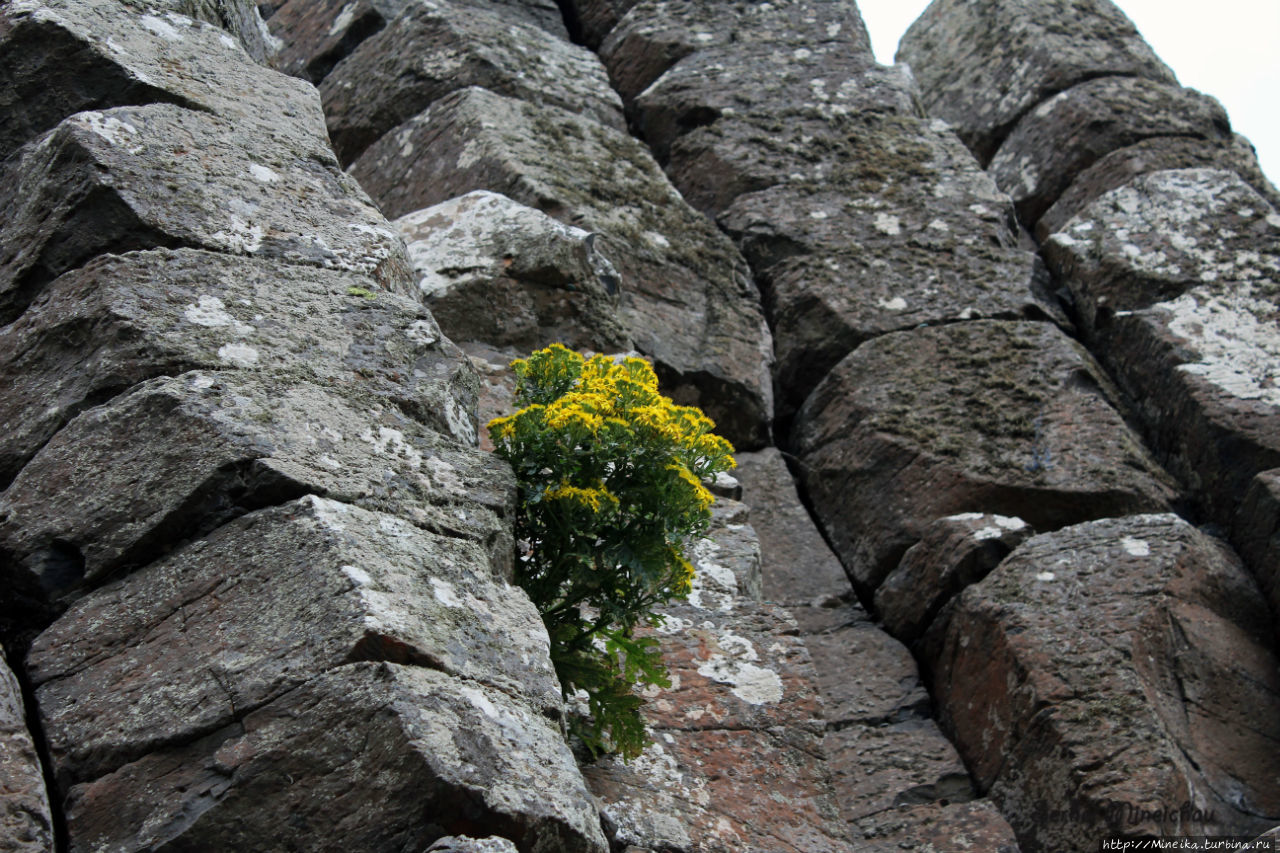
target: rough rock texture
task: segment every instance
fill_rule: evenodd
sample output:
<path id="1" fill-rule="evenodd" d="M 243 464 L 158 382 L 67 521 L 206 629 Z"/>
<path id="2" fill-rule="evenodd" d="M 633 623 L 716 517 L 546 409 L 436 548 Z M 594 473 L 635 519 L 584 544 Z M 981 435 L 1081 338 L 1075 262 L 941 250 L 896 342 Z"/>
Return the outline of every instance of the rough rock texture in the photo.
<path id="1" fill-rule="evenodd" d="M 618 316 L 619 275 L 589 232 L 570 226 L 494 192 L 476 191 L 400 218 L 394 223 L 405 238 L 420 295 L 450 338 L 459 342 L 481 342 L 490 347 L 511 347 L 523 354 L 559 341 L 569 347 L 609 351 L 628 351 L 633 346 Z"/>
<path id="2" fill-rule="evenodd" d="M 1159 60 L 1123 13 L 1108 0 L 935 0 L 900 40 L 896 60 L 909 63 L 922 88 L 924 103 L 930 114 L 946 119 L 985 165 L 1011 126 L 1039 102 L 1082 81 L 1105 75 L 1140 78 L 1174 84 L 1174 74 Z"/>
<path id="3" fill-rule="evenodd" d="M 1275 612 L 1280 612 L 1280 468 L 1260 473 L 1252 483 L 1239 510 L 1232 533 L 1232 540 L 1245 562 L 1253 571 L 1263 591 L 1267 595 Z M 1276 632 L 1280 638 L 1280 628 Z"/>
<path id="4" fill-rule="evenodd" d="M 514 697 L 422 667 L 389 663 L 354 663 L 329 671 L 225 727 L 195 741 L 158 750 L 96 780 L 72 788 L 67 808 L 74 851 L 198 846 L 214 850 L 328 849 L 336 838 L 348 850 L 422 849 L 438 838 L 482 826 L 517 841 L 521 851 L 607 851 L 594 810 L 557 727 Z M 369 801 L 379 804 L 375 815 L 364 806 Z"/>
<path id="5" fill-rule="evenodd" d="M 1194 138 L 1227 147 L 1234 140 L 1225 111 L 1217 101 L 1192 90 L 1140 78 L 1106 77 L 1078 84 L 1040 103 L 1011 130 L 990 163 L 990 170 L 1000 187 L 1012 196 L 1022 222 L 1030 229 L 1079 173 L 1107 154 L 1153 137 Z"/>
<path id="6" fill-rule="evenodd" d="M 49 604 L 63 601 L 119 569 L 146 564 L 177 542 L 209 531 L 245 511 L 312 493 L 393 513 L 429 531 L 472 539 L 487 549 L 499 570 L 512 564 L 510 532 L 501 520 L 510 514 L 515 489 L 509 470 L 490 456 L 458 447 L 395 409 L 344 398 L 313 384 L 240 372 L 198 372 L 151 380 L 72 421 L 28 464 L 0 500 L 0 550 L 10 562 L 17 590 Z"/>
<path id="7" fill-rule="evenodd" d="M 1228 146 L 1197 138 L 1155 137 L 1111 152 L 1077 175 L 1070 185 L 1036 223 L 1036 233 L 1041 242 L 1063 228 L 1072 218 L 1081 213 L 1097 198 L 1107 192 L 1124 186 L 1139 176 L 1152 172 L 1176 169 L 1204 168 L 1234 171 L 1252 188 L 1267 199 L 1273 207 L 1280 209 L 1280 193 L 1261 171 L 1253 146 L 1237 133 Z"/>
<path id="8" fill-rule="evenodd" d="M 979 580 L 996 567 L 1013 548 L 1034 532 L 1026 522 L 1016 517 L 970 512 L 937 519 L 925 529 L 919 542 L 909 548 L 900 562 L 875 591 L 875 607 L 887 628 L 895 637 L 911 643 L 922 635 L 945 604 L 967 586 Z"/>
<path id="9" fill-rule="evenodd" d="M 76 113 L 48 134 L 13 167 L 11 187 L 0 191 L 0 200 L 16 203 L 0 230 L 0 320 L 12 320 L 50 280 L 89 261 L 95 254 L 161 247 L 195 247 L 362 273 L 391 290 L 407 290 L 409 274 L 402 242 L 351 178 L 339 170 L 331 154 L 319 155 L 314 138 L 288 137 L 289 144 L 265 140 L 259 132 L 228 119 L 167 104 Z"/>
<path id="10" fill-rule="evenodd" d="M 1070 288 L 1097 353 L 1131 395 L 1156 449 L 1172 472 L 1188 483 L 1210 518 L 1227 526 L 1255 474 L 1280 465 L 1280 395 L 1276 388 L 1280 338 L 1275 329 L 1280 278 L 1280 214 L 1232 172 L 1195 169 L 1151 173 L 1100 197 L 1046 244 L 1046 256 L 1061 281 Z M 1161 394 L 1144 393 L 1161 387 Z"/>
<path id="11" fill-rule="evenodd" d="M 701 405 L 716 421 L 720 431 L 742 448 L 758 447 L 765 439 L 773 406 L 768 371 L 770 336 L 745 264 L 729 241 L 681 200 L 641 144 L 620 132 L 552 106 L 529 104 L 472 87 L 448 96 L 371 147 L 351 170 L 390 215 L 400 216 L 476 189 L 489 189 L 600 235 L 601 249 L 615 265 L 621 279 L 622 317 L 639 350 L 654 359 L 667 392 L 680 402 Z"/>
<path id="12" fill-rule="evenodd" d="M 474 443 L 476 425 L 469 411 L 475 403 L 477 378 L 426 311 L 410 299 L 382 290 L 374 280 L 356 273 L 308 268 L 277 261 L 236 257 L 199 250 L 157 250 L 102 256 L 52 282 L 18 320 L 0 329 L 0 381 L 10 390 L 0 401 L 0 483 L 7 483 L 53 433 L 81 411 L 144 379 L 196 369 L 265 371 L 373 395 L 465 443 Z"/>
<path id="13" fill-rule="evenodd" d="M 593 120 L 623 131 L 622 104 L 594 55 L 533 25 L 513 22 L 500 10 L 490 11 L 437 1 L 429 4 L 407 4 L 407 9 L 337 64 L 320 85 L 329 131 L 341 163 L 348 164 L 385 133 L 407 121 L 449 92 L 476 85 L 504 96 L 571 109 Z"/>
<path id="14" fill-rule="evenodd" d="M 426 853 L 518 853 L 518 848 L 509 840 L 501 837 L 493 836 L 485 838 L 473 838 L 465 836 L 450 836 L 438 840 L 427 848 Z"/>
<path id="15" fill-rule="evenodd" d="M 1280 680 L 1271 619 L 1253 581 L 1223 547 L 1173 515 L 1148 515 L 1086 523 L 1026 540 L 995 572 L 960 595 L 930 663 L 944 720 L 983 791 L 989 789 L 1029 850 L 1094 851 L 1100 837 L 1154 834 L 1207 835 L 1257 833 L 1274 825 L 1280 812 L 1280 791 L 1274 784 L 1280 769 Z"/>
<path id="16" fill-rule="evenodd" d="M 0 658 L 0 776 L 4 781 L 0 788 L 0 848 L 13 853 L 54 853 L 53 813 L 51 812 L 40 758 L 26 723 L 27 717 L 22 694 L 18 681 L 4 660 Z"/>
<path id="17" fill-rule="evenodd" d="M 44 713 L 43 725 L 61 785 L 93 780 L 165 744 L 190 742 L 289 692 L 317 674 L 357 660 L 381 660 L 422 666 L 465 678 L 521 698 L 552 719 L 561 714 L 560 689 L 547 656 L 549 641 L 530 601 L 492 574 L 485 552 L 474 544 L 454 538 L 419 534 L 397 518 L 310 495 L 295 502 L 254 513 L 222 527 L 198 543 L 85 597 L 34 641 L 26 663 Z M 138 679 L 137 672 L 165 672 L 163 680 Z M 226 575 L 227 564 L 238 567 L 233 578 Z"/>
<path id="18" fill-rule="evenodd" d="M 828 538 L 854 583 L 873 591 L 935 519 L 966 511 L 1019 516 L 1038 529 L 1049 529 L 1093 517 L 1163 509 L 1176 494 L 1169 481 L 1113 407 L 1114 389 L 1082 347 L 1048 324 L 976 321 L 883 335 L 863 345 L 839 364 L 813 393 L 797 417 L 795 435 L 801 458 L 800 474 Z"/>

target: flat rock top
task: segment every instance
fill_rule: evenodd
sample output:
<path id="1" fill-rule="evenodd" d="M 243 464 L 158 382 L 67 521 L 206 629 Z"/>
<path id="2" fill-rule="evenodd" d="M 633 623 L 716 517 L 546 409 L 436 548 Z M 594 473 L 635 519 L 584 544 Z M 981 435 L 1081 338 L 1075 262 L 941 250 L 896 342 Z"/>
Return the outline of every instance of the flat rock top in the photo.
<path id="1" fill-rule="evenodd" d="M 1082 80 L 1103 75 L 1133 76 L 1174 83 L 1174 75 L 1157 57 L 1123 13 L 1107 0 L 935 0 L 902 38 L 896 59 L 910 64 L 919 81 L 928 112 L 948 120 L 984 163 L 991 157 L 1008 127 L 1039 101 Z"/>

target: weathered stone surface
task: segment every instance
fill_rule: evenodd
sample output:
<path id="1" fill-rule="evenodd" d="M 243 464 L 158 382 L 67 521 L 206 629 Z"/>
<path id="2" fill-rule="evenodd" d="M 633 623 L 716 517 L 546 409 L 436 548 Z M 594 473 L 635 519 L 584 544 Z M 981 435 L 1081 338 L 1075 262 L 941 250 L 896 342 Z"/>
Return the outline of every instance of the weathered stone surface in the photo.
<path id="1" fill-rule="evenodd" d="M 327 672 L 203 739 L 161 749 L 96 780 L 71 788 L 66 804 L 73 851 L 202 848 L 224 850 L 330 849 L 336 840 L 350 850 L 419 850 L 443 836 L 461 834 L 478 826 L 518 841 L 519 849 L 544 853 L 606 853 L 598 817 L 557 727 L 528 706 L 504 693 L 421 667 L 381 663 L 357 663 Z"/>
<path id="2" fill-rule="evenodd" d="M 757 273 L 775 336 L 779 409 L 795 411 L 818 383 L 844 357 L 865 341 L 886 333 L 932 323 L 983 318 L 1011 320 L 1050 318 L 1060 313 L 1036 276 L 1035 256 L 1019 248 L 1004 216 L 1008 202 L 974 165 L 968 175 L 944 169 L 919 181 L 897 182 L 886 193 L 850 196 L 844 191 L 815 191 L 782 186 L 740 197 L 719 220 L 742 247 Z M 972 161 L 950 134 L 945 134 L 961 155 Z"/>
<path id="3" fill-rule="evenodd" d="M 319 158 L 311 141 L 292 138 L 266 139 L 253 129 L 227 119 L 166 104 L 77 113 L 43 138 L 14 168 L 10 214 L 0 228 L 0 320 L 11 320 L 50 280 L 104 252 L 185 246 L 362 273 L 389 289 L 407 291 L 411 280 L 402 242 L 353 179 L 339 170 L 330 153 Z"/>
<path id="4" fill-rule="evenodd" d="M 1274 826 L 1280 811 L 1280 683 L 1271 618 L 1254 584 L 1233 555 L 1174 515 L 1150 515 L 1090 522 L 1026 540 L 999 568 L 959 596 L 933 667 L 935 694 L 969 768 L 1007 816 L 1028 850 L 1087 851 L 1104 836 L 1248 834 Z"/>
<path id="5" fill-rule="evenodd" d="M 1072 218 L 1080 214 L 1101 195 L 1129 183 L 1140 175 L 1174 169 L 1203 168 L 1233 171 L 1272 205 L 1280 210 L 1280 194 L 1261 171 L 1253 146 L 1237 133 L 1229 146 L 1202 139 L 1182 137 L 1157 137 L 1111 152 L 1080 173 L 1037 222 L 1036 233 L 1041 241 L 1046 241 L 1051 234 L 1063 229 Z"/>
<path id="6" fill-rule="evenodd" d="M 47 602 L 83 593 L 82 584 L 97 582 L 116 569 L 146 564 L 180 541 L 204 534 L 229 519 L 256 508 L 312 493 L 392 513 L 427 530 L 477 541 L 487 549 L 498 573 L 511 564 L 510 530 L 499 519 L 508 515 L 515 492 L 509 469 L 492 456 L 459 447 L 392 408 L 369 401 L 351 400 L 312 384 L 240 372 L 195 372 L 147 381 L 129 393 L 79 415 L 39 452 L 0 499 L 0 550 L 9 562 L 14 590 Z"/>
<path id="7" fill-rule="evenodd" d="M 790 54 L 793 61 L 809 58 L 802 53 L 834 47 L 851 54 L 871 55 L 870 39 L 855 4 L 846 0 L 815 2 L 808 0 L 784 0 L 778 3 L 720 2 L 709 0 L 673 4 L 667 0 L 643 0 L 631 7 L 600 45 L 599 53 L 618 92 L 629 102 L 681 59 L 693 53 L 733 45 L 737 59 L 757 44 Z M 743 97 L 754 97 L 758 92 L 745 90 Z"/>
<path id="8" fill-rule="evenodd" d="M 1081 83 L 1039 104 L 1012 129 L 990 163 L 990 170 L 1000 187 L 1012 196 L 1021 221 L 1031 228 L 1079 174 L 1107 154 L 1152 137 L 1193 137 L 1226 146 L 1234 141 L 1225 111 L 1216 100 L 1190 89 L 1139 78 L 1106 77 Z"/>
<path id="9" fill-rule="evenodd" d="M 815 390 L 798 415 L 794 433 L 802 463 L 802 477 L 827 536 L 853 581 L 872 591 L 935 519 L 967 511 L 1017 515 L 1041 530 L 1100 516 L 1163 509 L 1176 492 L 1113 407 L 1114 389 L 1082 347 L 1048 323 L 977 321 L 882 335 L 862 345 L 837 366 Z"/>
<path id="10" fill-rule="evenodd" d="M 868 841 L 859 847 L 867 853 L 898 853 L 903 849 L 924 853 L 952 853 L 957 850 L 979 850 L 985 853 L 1021 853 L 1012 828 L 996 808 L 987 798 L 965 802 L 940 802 L 895 809 L 861 819 L 856 823 Z"/>
<path id="11" fill-rule="evenodd" d="M 525 595 L 493 577 L 485 551 L 474 543 L 419 531 L 395 517 L 308 495 L 300 500 L 245 516 L 169 557 L 85 597 L 35 640 L 26 662 L 42 712 L 44 730 L 61 786 L 94 779 L 165 744 L 186 743 L 225 726 L 319 674 L 355 660 L 382 660 L 426 666 L 516 695 L 550 717 L 561 714 L 560 689 L 548 657 L 549 645 L 541 619 Z M 145 672 L 164 674 L 162 678 L 138 678 Z"/>
<path id="12" fill-rule="evenodd" d="M 412 4 L 335 66 L 319 86 L 331 138 L 341 163 L 349 164 L 381 136 L 426 109 L 431 103 L 458 89 L 474 86 L 519 99 L 556 105 L 625 132 L 621 100 L 611 88 L 604 69 L 594 55 L 531 24 L 516 23 L 500 12 L 434 1 Z"/>
<path id="13" fill-rule="evenodd" d="M 249 0 L 162 0 L 155 2 L 148 0 L 122 0 L 122 4 L 143 12 L 159 10 L 175 13 L 219 27 L 234 37 L 254 62 L 265 66 L 279 44 L 267 28 L 257 4 Z"/>
<path id="14" fill-rule="evenodd" d="M 1021 518 L 973 512 L 938 519 L 926 528 L 920 541 L 907 550 L 902 560 L 875 591 L 875 606 L 886 627 L 896 637 L 909 644 L 921 636 L 944 605 L 965 587 L 979 580 L 997 566 L 1021 541 L 1035 532 Z"/>
<path id="15" fill-rule="evenodd" d="M 426 853 L 518 853 L 518 849 L 510 840 L 495 836 L 484 838 L 475 838 L 464 836 L 448 836 L 437 841 L 427 848 Z"/>
<path id="16" fill-rule="evenodd" d="M 909 63 L 920 83 L 928 113 L 946 119 L 985 165 L 1011 126 L 1037 103 L 1082 81 L 1109 75 L 1176 83 L 1173 73 L 1159 60 L 1124 14 L 1109 0 L 935 0 L 905 33 L 898 47 L 897 61 Z"/>
<path id="17" fill-rule="evenodd" d="M 496 12 L 522 23 L 531 23 L 565 40 L 569 38 L 563 19 L 554 0 L 478 0 L 447 3 L 441 0 L 287 0 L 270 18 L 268 24 L 271 35 L 278 43 L 272 57 L 272 64 L 284 72 L 319 84 L 336 65 L 407 10 L 422 6 L 429 8 L 464 7 Z"/>
<path id="18" fill-rule="evenodd" d="M 469 445 L 475 442 L 476 425 L 469 413 L 476 400 L 478 378 L 461 352 L 443 336 L 429 313 L 414 301 L 380 289 L 371 279 L 357 274 L 193 250 L 158 250 L 100 257 L 52 282 L 19 319 L 0 330 L 0 384 L 9 390 L 0 400 L 0 483 L 6 484 L 55 431 L 78 413 L 146 379 L 198 369 L 242 369 L 268 372 L 353 389 L 398 406 L 424 423 Z"/>
<path id="19" fill-rule="evenodd" d="M 27 717 L 19 683 L 4 660 L 0 657 L 0 779 L 5 780 L 0 787 L 0 848 L 11 853 L 51 853 L 55 850 L 53 820 L 39 756 L 26 722 Z"/>
<path id="20" fill-rule="evenodd" d="M 121 3 L 103 3 L 92 0 L 18 0 L 0 9 L 0 148 L 0 162 L 21 146 L 78 112 L 161 101 L 208 112 L 241 126 L 244 133 L 291 139 L 294 145 L 306 145 L 309 154 L 323 155 L 327 150 L 323 113 L 314 90 L 304 84 L 255 64 L 232 36 L 217 27 L 153 6 L 134 10 Z M 108 133 L 112 125 L 100 125 Z"/>
<path id="21" fill-rule="evenodd" d="M 683 202 L 639 142 L 617 131 L 552 106 L 528 104 L 471 87 L 447 97 L 370 148 L 350 170 L 391 216 L 400 216 L 476 189 L 489 189 L 601 235 L 597 243 L 621 276 L 622 317 L 638 349 L 653 359 L 666 391 L 680 403 L 699 405 L 715 419 L 720 431 L 745 450 L 764 444 L 772 409 L 769 333 L 744 261 L 726 237 Z"/>
<path id="22" fill-rule="evenodd" d="M 1046 244 L 1046 256 L 1061 281 L 1071 289 L 1095 350 L 1135 401 L 1155 448 L 1175 475 L 1187 484 L 1213 520 L 1228 526 L 1255 473 L 1280 466 L 1280 392 L 1277 388 L 1280 337 L 1275 328 L 1280 295 L 1280 215 L 1232 172 L 1194 169 L 1152 173 L 1103 196 Z"/>
<path id="23" fill-rule="evenodd" d="M 571 348 L 601 351 L 628 351 L 633 347 L 617 315 L 619 275 L 588 232 L 562 223 L 533 208 L 527 207 L 496 193 L 476 191 L 397 219 L 394 224 L 404 237 L 420 294 L 449 337 L 458 341 L 478 341 L 495 348 L 510 347 L 526 353 L 558 341 Z"/>
<path id="24" fill-rule="evenodd" d="M 563 7 L 570 31 L 574 38 L 593 50 L 599 48 L 603 40 L 630 8 L 636 4 L 637 0 L 566 0 Z"/>
<path id="25" fill-rule="evenodd" d="M 1280 468 L 1260 473 L 1255 477 L 1241 505 L 1232 532 L 1232 542 L 1246 563 L 1251 568 L 1263 591 L 1269 598 L 1274 613 L 1280 613 Z"/>
<path id="26" fill-rule="evenodd" d="M 764 598 L 790 607 L 803 628 L 810 630 L 802 613 L 810 606 L 821 607 L 825 602 L 851 596 L 852 590 L 838 560 L 823 540 L 813 520 L 801 502 L 792 477 L 780 452 L 773 447 L 758 452 L 737 454 L 736 476 L 743 484 L 743 500 L 750 508 L 751 524 L 758 537 L 761 555 Z"/>
<path id="27" fill-rule="evenodd" d="M 886 117 L 920 117 L 914 83 L 905 66 L 882 67 L 873 65 L 850 74 L 838 83 L 822 78 L 823 86 L 814 85 L 800 103 L 770 103 L 754 108 L 720 104 L 715 121 L 687 129 L 672 143 L 665 169 L 690 204 L 711 216 L 721 213 L 740 195 L 784 183 L 797 183 L 815 188 L 830 188 L 835 180 L 858 187 L 858 191 L 879 190 L 890 175 L 886 165 L 902 163 L 907 174 L 915 170 L 914 148 L 878 150 L 873 158 L 858 154 L 860 148 L 874 147 L 867 138 Z"/>
<path id="28" fill-rule="evenodd" d="M 868 620 L 860 608 L 847 606 L 831 614 L 842 622 L 825 631 L 807 636 L 807 644 L 819 677 L 828 722 L 834 729 L 854 723 L 876 726 L 926 718 L 929 714 L 929 698 L 920 679 L 915 661 L 907 648 Z"/>

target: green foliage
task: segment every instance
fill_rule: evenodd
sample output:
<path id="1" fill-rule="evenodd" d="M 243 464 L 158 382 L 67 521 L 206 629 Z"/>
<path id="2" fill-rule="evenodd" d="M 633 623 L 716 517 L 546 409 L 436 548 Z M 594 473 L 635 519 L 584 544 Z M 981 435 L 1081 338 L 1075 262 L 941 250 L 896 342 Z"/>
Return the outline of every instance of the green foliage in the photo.
<path id="1" fill-rule="evenodd" d="M 377 295 L 373 292 L 364 288 L 356 286 L 350 286 L 346 289 L 349 296 L 359 297 L 369 299 L 375 299 Z"/>
<path id="2" fill-rule="evenodd" d="M 662 623 L 654 608 L 689 593 L 694 568 L 682 554 L 688 539 L 707 530 L 713 498 L 700 480 L 734 467 L 731 444 L 711 432 L 715 425 L 696 408 L 678 406 L 657 391 L 657 378 L 645 360 L 630 357 L 618 363 L 603 355 L 587 359 L 557 344 L 516 362 L 518 413 L 489 422 L 496 452 L 514 466 L 519 488 L 516 533 L 521 549 L 514 574 L 541 612 L 552 642 L 551 656 L 567 698 L 580 690 L 586 693 L 589 717 L 575 717 L 570 726 L 593 754 L 612 750 L 627 758 L 637 756 L 647 743 L 636 685 L 670 686 L 655 638 L 634 636 L 637 627 Z"/>

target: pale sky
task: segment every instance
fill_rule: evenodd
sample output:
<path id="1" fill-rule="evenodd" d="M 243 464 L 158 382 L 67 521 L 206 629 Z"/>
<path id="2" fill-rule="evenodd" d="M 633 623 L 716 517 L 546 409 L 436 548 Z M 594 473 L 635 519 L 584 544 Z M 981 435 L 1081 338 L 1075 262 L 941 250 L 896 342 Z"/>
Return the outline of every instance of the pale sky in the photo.
<path id="1" fill-rule="evenodd" d="M 1114 0 L 1135 24 L 1158 55 L 1177 75 L 1181 84 L 1216 97 L 1227 110 L 1233 129 L 1249 138 L 1257 150 L 1262 167 L 1273 183 L 1280 183 L 1280 0 Z M 898 39 L 926 7 L 930 0 L 857 0 L 871 37 L 878 61 L 891 64 Z"/>

